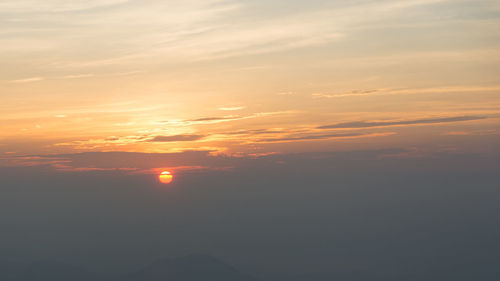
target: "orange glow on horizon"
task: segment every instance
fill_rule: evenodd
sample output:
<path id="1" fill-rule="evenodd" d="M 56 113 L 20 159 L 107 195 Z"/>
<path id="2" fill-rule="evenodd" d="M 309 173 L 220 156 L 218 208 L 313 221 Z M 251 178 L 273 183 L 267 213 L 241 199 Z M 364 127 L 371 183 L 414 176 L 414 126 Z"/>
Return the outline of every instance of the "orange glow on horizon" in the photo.
<path id="1" fill-rule="evenodd" d="M 8 21 L 0 31 L 0 61 L 11 70 L 0 78 L 0 166 L 15 165 L 26 155 L 70 155 L 89 152 L 146 153 L 167 158 L 146 164 L 126 162 L 112 163 L 112 157 L 101 163 L 96 154 L 85 155 L 85 163 L 72 164 L 63 159 L 22 160 L 24 166 L 58 160 L 57 169 L 113 169 L 120 168 L 142 170 L 154 181 L 160 176 L 168 181 L 169 175 L 159 175 L 165 170 L 180 175 L 183 170 L 206 168 L 203 160 L 195 160 L 194 156 L 239 155 L 250 158 L 271 153 L 279 154 L 339 151 L 377 150 L 421 147 L 427 151 L 441 151 L 444 146 L 465 152 L 490 151 L 490 145 L 474 145 L 470 141 L 498 143 L 500 120 L 499 48 L 497 42 L 487 38 L 497 38 L 496 21 L 500 11 L 496 5 L 475 5 L 473 10 L 459 1 L 445 1 L 454 12 L 454 21 L 440 20 L 442 12 L 435 0 L 395 1 L 358 1 L 351 5 L 336 5 L 323 1 L 302 1 L 283 10 L 277 0 L 263 1 L 254 4 L 250 1 L 155 1 L 139 9 L 125 0 L 89 1 L 26 1 L 5 0 L 0 2 L 0 15 Z M 479 27 L 480 32 L 473 28 L 463 29 L 463 21 Z M 98 19 L 104 30 L 95 27 L 90 19 Z M 405 42 L 396 30 L 405 30 Z M 126 22 L 125 33 L 123 20 L 132 16 L 135 20 Z M 426 10 L 416 18 L 415 9 Z M 443 38 L 438 44 L 428 38 Z M 384 44 L 372 38 L 384 38 Z M 77 44 L 73 42 L 93 42 L 89 44 Z"/>
<path id="2" fill-rule="evenodd" d="M 172 182 L 173 178 L 173 175 L 168 171 L 162 171 L 158 177 L 159 181 L 164 184 L 168 184 Z"/>

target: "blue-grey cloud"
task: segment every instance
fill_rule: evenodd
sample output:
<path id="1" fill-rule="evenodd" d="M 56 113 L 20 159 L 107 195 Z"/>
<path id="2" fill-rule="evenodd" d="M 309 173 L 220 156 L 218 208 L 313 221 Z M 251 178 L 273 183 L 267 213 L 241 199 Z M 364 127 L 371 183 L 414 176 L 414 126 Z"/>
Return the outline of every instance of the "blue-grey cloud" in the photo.
<path id="1" fill-rule="evenodd" d="M 369 133 L 335 133 L 333 134 L 321 134 L 301 135 L 297 135 L 282 137 L 261 139 L 257 141 L 260 142 L 286 142 L 297 141 L 314 140 L 329 139 L 340 138 L 359 137 L 372 135 Z"/>
<path id="2" fill-rule="evenodd" d="M 429 124 L 444 123 L 459 122 L 479 120 L 489 118 L 485 116 L 459 116 L 457 117 L 445 117 L 431 118 L 421 119 L 394 121 L 365 121 L 349 122 L 339 123 L 328 125 L 319 126 L 318 129 L 352 129 L 363 128 L 378 127 L 397 126 L 410 125 Z"/>

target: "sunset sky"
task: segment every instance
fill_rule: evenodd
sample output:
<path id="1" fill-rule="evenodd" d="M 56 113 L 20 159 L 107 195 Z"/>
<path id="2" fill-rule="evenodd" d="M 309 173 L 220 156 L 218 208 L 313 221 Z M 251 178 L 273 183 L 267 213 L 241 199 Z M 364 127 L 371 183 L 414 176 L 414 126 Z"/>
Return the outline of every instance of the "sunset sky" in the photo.
<path id="1" fill-rule="evenodd" d="M 181 210 L 197 202 L 206 207 L 220 204 L 255 223 L 244 204 L 237 207 L 227 203 L 247 200 L 264 203 L 262 210 L 279 217 L 272 207 L 278 205 L 277 194 L 287 194 L 289 202 L 304 196 L 303 206 L 284 205 L 300 215 L 299 209 L 329 203 L 320 198 L 326 184 L 357 182 L 358 174 L 367 176 L 359 186 L 371 182 L 368 175 L 381 179 L 390 186 L 395 182 L 412 185 L 440 171 L 450 176 L 445 180 L 436 180 L 431 186 L 453 186 L 482 180 L 488 188 L 500 183 L 494 175 L 500 167 L 500 2 L 493 0 L 253 0 L 185 0 L 181 1 L 131 0 L 2 0 L 0 6 L 0 174 L 11 187 L 2 187 L 6 204 L 20 192 L 32 199 L 31 192 L 10 188 L 16 186 L 60 186 L 62 192 L 35 190 L 47 205 L 57 198 L 77 198 L 63 190 L 64 183 L 74 183 L 76 192 L 92 185 L 92 191 L 85 189 L 81 205 L 105 204 L 99 200 L 126 197 L 116 208 L 124 214 L 154 204 L 149 211 Z M 212 241 L 209 234 L 199 244 L 185 243 L 190 250 L 209 249 L 244 263 L 258 254 L 237 258 L 228 245 Z M 164 170 L 172 171 L 177 189 L 160 203 L 156 191 L 147 189 L 158 184 L 153 177 Z M 212 193 L 192 187 L 225 185 L 225 180 L 233 186 L 242 185 L 241 189 L 220 188 Z M 40 227 L 31 216 L 21 212 L 25 227 L 33 232 Z M 95 187 L 127 185 L 127 195 Z M 25 238 L 43 245 L 58 235 L 46 234 L 45 238 Z M 251 185 L 275 187 L 254 195 L 249 191 Z M 284 268 L 301 260 L 311 260 L 302 251 L 295 260 L 280 265 Z M 429 187 L 424 195 L 412 189 L 411 193 L 417 198 L 433 197 Z M 313 186 L 310 194 L 301 194 L 299 183 Z M 6 250 L 18 253 L 14 245 L 24 245 L 4 241 Z M 187 219 L 192 231 L 200 226 L 198 219 Z M 256 225 L 249 222 L 234 232 L 242 233 Z M 287 244 L 277 243 L 276 256 L 283 254 Z M 39 258 L 48 252 L 41 250 L 25 250 Z M 185 248 L 164 246 L 176 253 L 190 252 Z M 434 208 L 445 204 L 447 196 L 441 194 Z M 70 206 L 59 205 L 52 210 L 57 215 Z M 60 252 L 49 252 L 54 256 L 72 251 L 63 245 Z M 174 225 L 183 225 L 180 218 L 170 213 Z M 86 253 L 75 259 L 88 262 L 93 259 Z M 394 182 L 385 182 L 391 172 L 396 174 Z M 349 200 L 362 195 L 354 194 L 339 197 Z M 108 221 L 115 221 L 118 212 L 109 214 Z M 146 189 L 138 191 L 129 186 L 133 183 Z M 138 256 L 152 258 L 135 247 Z M 175 234 L 178 239 L 187 239 L 183 232 Z M 254 267 L 272 268 L 272 262 Z M 408 198 L 396 190 L 394 197 Z M 193 208 L 186 216 L 198 214 Z M 13 229 L 10 238 L 19 234 Z"/>
<path id="2" fill-rule="evenodd" d="M 449 149 L 471 151 L 485 150 L 483 146 L 468 147 L 471 142 L 476 143 L 498 138 L 500 104 L 499 23 L 500 7 L 496 1 L 447 1 L 443 0 L 379 1 L 193 1 L 136 1 L 114 0 L 86 1 L 39 1 L 18 0 L 0 2 L 1 25 L 0 40 L 1 72 L 0 151 L 5 155 L 72 153 L 90 151 L 175 152 L 189 150 L 206 150 L 228 154 L 248 154 L 388 148 L 419 148 L 433 150 Z"/>

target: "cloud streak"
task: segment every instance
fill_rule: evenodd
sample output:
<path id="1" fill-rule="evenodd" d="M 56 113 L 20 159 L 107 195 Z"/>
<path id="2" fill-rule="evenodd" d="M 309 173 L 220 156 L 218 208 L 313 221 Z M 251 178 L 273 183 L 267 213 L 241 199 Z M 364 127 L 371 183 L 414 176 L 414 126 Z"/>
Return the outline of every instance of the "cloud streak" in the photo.
<path id="1" fill-rule="evenodd" d="M 237 106 L 233 107 L 222 107 L 218 108 L 219 110 L 226 111 L 235 111 L 245 109 L 245 106 Z"/>
<path id="2" fill-rule="evenodd" d="M 25 83 L 36 82 L 45 80 L 45 78 L 41 77 L 29 77 L 31 78 L 27 78 L 12 80 L 8 82 L 12 83 Z"/>
<path id="3" fill-rule="evenodd" d="M 71 0 L 73 1 L 55 0 L 38 1 L 30 0 L 5 0 L 0 3 L 0 10 L 9 10 L 16 13 L 52 13 L 69 12 L 82 11 L 91 9 L 102 8 L 122 4 L 128 2 L 128 0 Z"/>
<path id="4" fill-rule="evenodd" d="M 393 132 L 373 133 L 365 133 L 353 132 L 351 133 L 345 133 L 323 134 L 315 134 L 307 135 L 291 136 L 276 138 L 267 138 L 258 140 L 257 142 L 267 143 L 278 142 L 288 142 L 303 141 L 326 140 L 331 139 L 354 138 L 362 138 L 373 137 L 388 136 L 397 134 Z"/>
<path id="5" fill-rule="evenodd" d="M 285 13 L 281 13 L 279 19 L 259 14 L 253 8 L 258 7 L 262 9 L 274 9 L 272 5 L 259 3 L 254 6 L 243 1 L 223 1 L 219 0 L 199 1 L 192 0 L 167 2 L 157 1 L 148 1 L 146 6 L 134 1 L 120 0 L 62 1 L 58 0 L 36 1 L 30 0 L 12 1 L 0 2 L 0 14 L 7 14 L 9 20 L 17 17 L 33 19 L 39 25 L 28 27 L 17 23 L 13 19 L 8 27 L 9 31 L 27 30 L 31 33 L 44 34 L 44 37 L 36 36 L 37 44 L 31 44 L 27 47 L 32 50 L 45 43 L 50 43 L 49 49 L 52 53 L 70 48 L 74 51 L 82 46 L 73 45 L 74 39 L 102 42 L 103 47 L 116 46 L 113 52 L 84 61 L 77 58 L 65 58 L 57 60 L 77 64 L 117 64 L 154 58 L 162 58 L 170 60 L 209 60 L 229 57 L 268 53 L 292 49 L 325 45 L 344 38 L 350 27 L 362 25 L 373 20 L 383 18 L 387 15 L 419 5 L 427 5 L 444 1 L 385 1 L 377 2 L 369 1 L 355 6 L 342 4 L 338 5 L 321 5 L 315 9 L 300 10 L 296 7 Z M 51 13 L 65 13 L 83 11 L 68 19 L 59 17 L 54 19 Z M 69 28 L 73 29 L 76 37 L 69 41 L 67 37 L 59 36 Z M 5 45 L 13 45 L 13 38 L 5 37 Z M 108 34 L 107 30 L 119 31 Z M 106 25 L 106 29 L 95 28 Z"/>
<path id="6" fill-rule="evenodd" d="M 441 87 L 405 89 L 383 89 L 361 90 L 355 90 L 350 92 L 335 94 L 320 93 L 316 93 L 312 94 L 312 98 L 325 98 L 329 99 L 334 98 L 355 97 L 372 96 L 397 95 L 425 94 L 440 94 L 453 93 L 476 92 L 483 92 L 500 91 L 500 86 L 491 86 L 487 87 L 481 86 L 465 86 L 461 87 Z"/>
<path id="7" fill-rule="evenodd" d="M 149 142 L 177 142 L 196 141 L 205 138 L 205 135 L 195 134 L 181 134 L 179 135 L 160 136 L 156 136 L 148 140 L 145 141 Z"/>
<path id="8" fill-rule="evenodd" d="M 276 112 L 260 112 L 247 115 L 238 115 L 216 116 L 210 116 L 191 119 L 179 120 L 169 120 L 157 122 L 159 124 L 176 125 L 187 126 L 192 125 L 213 124 L 217 123 L 234 121 L 239 120 L 256 118 L 276 115 L 281 114 L 294 113 L 294 111 L 278 111 Z"/>
<path id="9" fill-rule="evenodd" d="M 393 126 L 416 125 L 420 125 L 442 123 L 462 122 L 467 121 L 472 121 L 484 119 L 489 118 L 485 116 L 459 116 L 457 117 L 447 117 L 433 118 L 421 119 L 393 121 L 365 121 L 349 122 L 339 123 L 328 125 L 319 126 L 318 129 L 357 129 L 361 128 L 384 127 Z"/>
<path id="10" fill-rule="evenodd" d="M 127 171 L 131 173 L 153 173 L 163 167 L 167 167 L 172 170 L 176 171 L 181 170 L 220 170 L 227 169 L 234 165 L 235 160 L 242 160 L 238 158 L 225 157 L 212 155 L 210 151 L 185 151 L 174 153 L 147 153 L 125 152 L 89 152 L 68 154 L 48 155 L 15 156 L 11 157 L 0 157 L 0 167 L 31 166 L 49 166 L 59 171 L 71 171 L 75 172 L 94 171 Z"/>

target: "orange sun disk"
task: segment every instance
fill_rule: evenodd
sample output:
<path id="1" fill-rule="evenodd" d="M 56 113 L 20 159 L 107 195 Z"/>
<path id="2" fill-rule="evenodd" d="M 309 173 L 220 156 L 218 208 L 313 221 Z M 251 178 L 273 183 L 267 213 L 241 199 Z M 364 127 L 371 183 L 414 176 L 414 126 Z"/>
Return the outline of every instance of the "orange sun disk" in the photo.
<path id="1" fill-rule="evenodd" d="M 167 184 L 172 182 L 173 178 L 172 174 L 168 171 L 163 171 L 158 177 L 159 181 L 162 183 Z"/>

